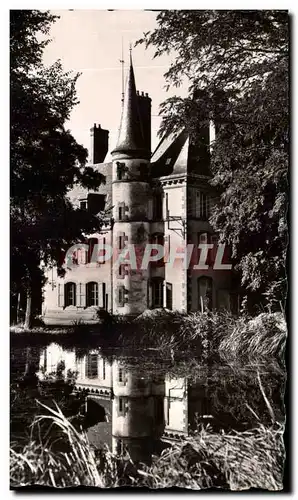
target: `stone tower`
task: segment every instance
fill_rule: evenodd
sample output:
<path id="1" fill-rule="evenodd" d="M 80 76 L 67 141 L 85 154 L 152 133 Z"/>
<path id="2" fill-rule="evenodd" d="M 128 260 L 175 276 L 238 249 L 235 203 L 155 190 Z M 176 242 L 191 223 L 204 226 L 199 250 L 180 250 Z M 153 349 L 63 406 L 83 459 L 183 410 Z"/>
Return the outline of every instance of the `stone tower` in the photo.
<path id="1" fill-rule="evenodd" d="M 117 144 L 111 154 L 113 159 L 112 174 L 113 217 L 114 221 L 113 234 L 113 243 L 114 253 L 112 274 L 113 302 L 113 310 L 114 314 L 135 315 L 142 313 L 147 307 L 147 302 L 149 270 L 139 268 L 145 246 L 149 241 L 150 224 L 148 215 L 149 209 L 149 164 L 150 152 L 144 136 L 136 89 L 132 60 L 130 55 L 130 65 L 127 79 L 120 126 Z M 136 265 L 131 266 L 120 261 L 119 255 L 125 256 L 126 248 L 130 249 L 133 263 L 134 252 L 136 256 Z"/>

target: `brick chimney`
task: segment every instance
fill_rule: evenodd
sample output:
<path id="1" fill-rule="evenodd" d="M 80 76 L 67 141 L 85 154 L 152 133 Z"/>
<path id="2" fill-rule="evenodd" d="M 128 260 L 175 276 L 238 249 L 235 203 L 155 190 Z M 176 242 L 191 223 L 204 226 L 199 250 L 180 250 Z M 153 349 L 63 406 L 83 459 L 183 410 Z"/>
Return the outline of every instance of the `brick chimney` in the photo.
<path id="1" fill-rule="evenodd" d="M 138 105 L 140 117 L 142 123 L 142 127 L 144 139 L 144 143 L 147 150 L 151 153 L 151 99 L 148 95 L 148 93 L 141 92 L 137 91 L 137 95 Z"/>
<path id="2" fill-rule="evenodd" d="M 90 159 L 90 164 L 95 164 L 104 162 L 104 160 L 108 152 L 108 141 L 109 131 L 102 129 L 100 125 L 93 124 L 95 125 L 90 129 L 91 140 Z"/>

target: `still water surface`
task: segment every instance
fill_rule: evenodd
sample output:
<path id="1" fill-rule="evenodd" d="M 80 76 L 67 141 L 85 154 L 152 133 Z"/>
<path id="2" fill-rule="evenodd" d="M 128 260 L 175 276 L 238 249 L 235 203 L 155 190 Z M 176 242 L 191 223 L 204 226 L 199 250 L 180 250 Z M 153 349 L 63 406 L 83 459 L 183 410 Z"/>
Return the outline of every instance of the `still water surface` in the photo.
<path id="1" fill-rule="evenodd" d="M 36 413 L 45 413 L 34 403 L 37 399 L 51 406 L 55 400 L 68 417 L 80 422 L 81 426 L 87 433 L 91 445 L 98 449 L 107 444 L 115 454 L 128 450 L 134 461 L 149 461 L 153 453 L 158 454 L 164 448 L 197 432 L 201 425 L 209 425 L 215 430 L 243 430 L 254 426 L 257 421 L 267 424 L 269 415 L 257 381 L 257 370 L 261 375 L 266 394 L 277 413 L 282 420 L 281 373 L 277 370 L 261 367 L 202 366 L 197 358 L 181 361 L 156 359 L 154 353 L 137 357 L 126 357 L 116 354 L 103 353 L 100 348 L 83 350 L 79 347 L 65 348 L 55 342 L 47 346 L 21 347 L 11 347 L 11 439 L 20 443 L 29 438 L 31 421 Z M 64 379 L 71 380 L 73 384 L 65 389 Z"/>

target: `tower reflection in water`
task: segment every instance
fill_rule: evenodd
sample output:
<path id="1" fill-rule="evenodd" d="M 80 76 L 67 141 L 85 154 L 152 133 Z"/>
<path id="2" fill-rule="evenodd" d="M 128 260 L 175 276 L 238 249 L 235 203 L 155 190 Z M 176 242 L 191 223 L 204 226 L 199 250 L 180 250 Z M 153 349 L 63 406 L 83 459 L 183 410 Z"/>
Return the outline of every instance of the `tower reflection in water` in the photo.
<path id="1" fill-rule="evenodd" d="M 54 372 L 61 361 L 65 363 L 65 374 L 69 370 L 77 372 L 75 391 L 85 394 L 85 425 L 90 442 L 93 446 L 100 447 L 106 443 L 114 453 L 121 454 L 128 451 L 132 460 L 146 462 L 150 461 L 152 454 L 159 454 L 163 448 L 173 441 L 183 438 L 195 424 L 195 415 L 202 414 L 202 391 L 200 386 L 190 385 L 187 378 L 174 378 L 152 374 L 144 375 L 137 367 L 129 368 L 118 359 L 108 360 L 95 350 L 80 358 L 77 357 L 75 352 L 66 352 L 56 344 L 50 344 L 41 355 L 40 364 L 43 374 Z"/>

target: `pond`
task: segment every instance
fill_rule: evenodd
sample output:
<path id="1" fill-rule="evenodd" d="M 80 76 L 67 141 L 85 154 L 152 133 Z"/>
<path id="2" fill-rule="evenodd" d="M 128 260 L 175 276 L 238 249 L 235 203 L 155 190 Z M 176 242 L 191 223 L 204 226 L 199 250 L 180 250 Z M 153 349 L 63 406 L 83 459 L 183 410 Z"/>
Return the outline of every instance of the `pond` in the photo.
<path id="1" fill-rule="evenodd" d="M 179 359 L 160 359 L 154 351 L 141 352 L 136 356 L 126 356 L 114 350 L 103 350 L 99 347 L 83 348 L 78 345 L 64 347 L 58 343 L 53 342 L 46 345 L 36 345 L 28 347 L 12 343 L 11 350 L 11 441 L 16 448 L 31 439 L 31 424 L 35 415 L 47 412 L 38 402 L 53 408 L 55 401 L 66 416 L 76 423 L 79 429 L 86 431 L 91 445 L 98 450 L 107 445 L 113 453 L 118 454 L 128 451 L 133 461 L 150 462 L 152 454 L 159 454 L 164 449 L 197 433 L 200 428 L 207 425 L 215 431 L 245 431 L 261 423 L 271 425 L 272 411 L 276 420 L 280 422 L 284 421 L 283 396 L 284 372 L 275 366 L 258 366 L 210 365 L 202 364 L 197 358 Z"/>

